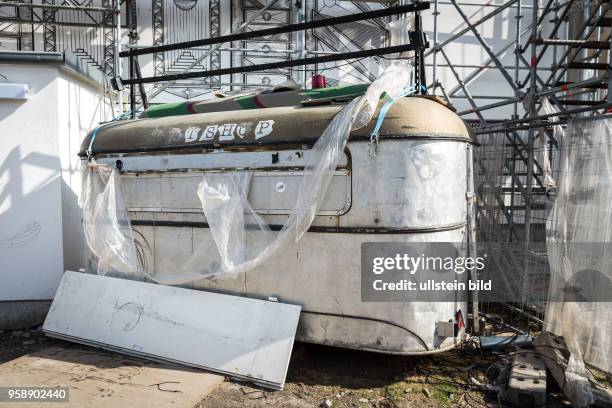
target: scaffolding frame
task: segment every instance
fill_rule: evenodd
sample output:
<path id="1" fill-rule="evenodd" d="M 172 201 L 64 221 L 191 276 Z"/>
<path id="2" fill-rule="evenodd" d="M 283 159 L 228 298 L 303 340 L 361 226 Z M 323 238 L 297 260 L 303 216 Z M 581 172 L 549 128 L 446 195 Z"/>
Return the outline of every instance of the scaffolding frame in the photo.
<path id="1" fill-rule="evenodd" d="M 610 49 L 611 45 L 612 19 L 608 17 L 611 5 L 605 1 L 510 0 L 474 21 L 470 21 L 456 0 L 449 0 L 464 24 L 462 29 L 442 43 L 438 43 L 437 20 L 439 13 L 435 12 L 432 54 L 434 79 L 429 87 L 434 93 L 438 92 L 451 102 L 458 97 L 466 98 L 471 107 L 457 113 L 465 119 L 470 118 L 478 138 L 484 140 L 488 137 L 502 136 L 505 145 L 496 151 L 498 166 L 494 170 L 486 167 L 487 156 L 486 149 L 478 159 L 479 177 L 489 182 L 486 187 L 491 188 L 491 179 L 497 178 L 491 191 L 483 191 L 478 204 L 478 214 L 484 217 L 495 213 L 495 221 L 480 225 L 480 235 L 489 240 L 510 242 L 519 240 L 523 245 L 521 278 L 524 286 L 528 283 L 534 258 L 542 254 L 536 254 L 537 242 L 544 240 L 547 211 L 554 201 L 556 190 L 545 187 L 543 180 L 543 164 L 537 159 L 543 149 L 552 155 L 559 147 L 559 141 L 555 139 L 554 126 L 562 126 L 570 120 L 587 117 L 608 117 L 612 107 Z M 443 49 L 468 32 L 472 34 L 489 58 L 483 65 L 462 78 Z M 515 38 L 497 50 L 493 50 L 484 39 L 480 31 L 483 24 L 504 11 L 512 9 L 515 14 Z M 478 76 L 493 70 L 511 87 L 514 97 L 502 97 L 494 95 L 472 95 L 469 86 Z M 517 304 L 505 304 L 508 310 L 538 324 L 542 323 L 543 305 L 534 304 L 527 299 L 527 288 L 523 287 L 522 301 Z M 438 53 L 448 65 L 458 85 L 448 92 L 436 78 Z M 513 114 L 506 119 L 491 121 L 486 118 L 487 111 L 512 105 Z M 542 98 L 549 98 L 559 112 L 551 114 L 539 112 Z M 501 63 L 500 56 L 513 49 L 515 56 L 513 71 Z M 525 4 L 530 5 L 531 24 L 524 28 Z M 546 55 L 553 63 L 543 66 Z M 439 0 L 434 0 L 434 8 L 437 12 Z M 529 71 L 521 79 L 521 70 Z M 499 99 L 492 103 L 488 99 Z"/>

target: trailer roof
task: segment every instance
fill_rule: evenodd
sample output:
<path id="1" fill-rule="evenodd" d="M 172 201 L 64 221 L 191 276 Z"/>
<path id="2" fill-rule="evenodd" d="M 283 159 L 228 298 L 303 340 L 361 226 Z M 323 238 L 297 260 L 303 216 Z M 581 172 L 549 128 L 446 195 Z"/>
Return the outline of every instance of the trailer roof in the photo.
<path id="1" fill-rule="evenodd" d="M 93 155 L 100 154 L 185 150 L 189 151 L 227 147 L 241 147 L 290 144 L 311 144 L 318 139 L 334 116 L 342 109 L 343 105 L 328 105 L 326 106 L 269 108 L 140 119 L 107 123 L 92 131 L 83 141 L 79 155 L 85 157 L 89 153 Z M 380 139 L 393 138 L 451 138 L 473 142 L 471 128 L 449 108 L 428 97 L 408 97 L 398 101 L 389 109 L 380 131 Z M 351 132 L 351 140 L 369 140 L 375 122 L 374 118 L 367 126 Z"/>

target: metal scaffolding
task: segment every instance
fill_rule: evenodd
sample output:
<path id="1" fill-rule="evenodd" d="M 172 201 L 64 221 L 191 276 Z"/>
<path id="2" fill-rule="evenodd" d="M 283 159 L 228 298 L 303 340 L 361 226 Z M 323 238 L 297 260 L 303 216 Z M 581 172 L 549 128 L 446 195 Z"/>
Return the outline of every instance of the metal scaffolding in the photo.
<path id="1" fill-rule="evenodd" d="M 164 45 L 164 0 L 152 0 L 152 18 L 153 40 L 153 45 L 155 46 Z M 154 56 L 154 71 L 156 75 L 161 75 L 164 71 L 164 53 L 156 53 Z"/>
<path id="2" fill-rule="evenodd" d="M 43 8 L 43 14 L 44 46 L 44 51 L 49 52 L 56 52 L 56 33 L 55 16 L 56 10 L 52 8 Z M 53 0 L 43 0 L 43 4 L 53 5 L 55 1 Z"/>
<path id="3" fill-rule="evenodd" d="M 0 43 L 3 49 L 26 51 L 66 52 L 72 54 L 82 62 L 99 69 L 108 77 L 116 75 L 117 44 L 116 40 L 120 15 L 127 11 L 119 11 L 118 2 L 111 0 L 92 0 L 86 3 L 69 0 L 60 1 L 52 0 L 21 0 L 19 1 L 0 1 Z M 3 41 L 9 36 L 16 40 L 11 42 Z"/>
<path id="4" fill-rule="evenodd" d="M 210 11 L 209 15 L 210 27 L 210 37 L 213 38 L 219 37 L 221 34 L 221 7 L 220 0 L 210 0 Z M 221 68 L 221 53 L 217 51 L 210 54 L 210 70 L 216 70 Z M 211 77 L 210 82 L 212 87 L 218 87 L 221 81 L 221 77 Z"/>
<path id="5" fill-rule="evenodd" d="M 471 20 L 456 0 L 450 3 L 465 26 L 441 44 L 437 42 L 437 22 L 434 22 L 434 45 L 431 51 L 434 71 L 440 71 L 438 53 L 446 63 L 458 85 L 448 91 L 435 78 L 429 88 L 453 102 L 460 98 L 466 98 L 471 107 L 457 112 L 473 124 L 480 144 L 477 156 L 478 179 L 478 224 L 480 240 L 523 243 L 520 266 L 508 271 L 522 282 L 522 302 L 507 307 L 531 320 L 540 323 L 544 304 L 529 301 L 527 285 L 537 286 L 542 277 L 538 265 L 547 262 L 541 244 L 545 241 L 546 223 L 557 189 L 550 182 L 559 166 L 559 148 L 568 140 L 559 140 L 563 125 L 571 120 L 587 117 L 606 117 L 612 106 L 610 102 L 610 39 L 612 20 L 609 16 L 610 5 L 607 1 L 511 0 L 497 6 L 481 17 Z M 489 58 L 482 66 L 462 77 L 444 50 L 469 32 Z M 481 34 L 482 25 L 503 12 L 514 16 L 515 37 L 494 50 Z M 500 96 L 499 87 L 491 87 L 488 95 L 481 90 L 476 98 L 469 87 L 477 77 L 487 74 L 494 75 L 511 89 L 514 95 L 509 97 Z M 501 55 L 514 50 L 514 67 L 502 64 Z M 492 110 L 509 107 L 513 110 L 505 117 L 489 115 Z M 558 112 L 543 111 L 544 99 L 549 100 Z M 434 10 L 438 8 L 439 1 L 435 1 Z"/>

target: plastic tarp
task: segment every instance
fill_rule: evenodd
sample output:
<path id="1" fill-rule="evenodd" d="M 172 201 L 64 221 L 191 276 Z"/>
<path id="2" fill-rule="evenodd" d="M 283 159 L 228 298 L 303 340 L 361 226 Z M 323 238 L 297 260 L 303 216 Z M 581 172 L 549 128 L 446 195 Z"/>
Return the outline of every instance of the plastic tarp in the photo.
<path id="1" fill-rule="evenodd" d="M 551 272 L 551 280 L 545 320 L 545 329 L 563 337 L 571 353 L 565 374 L 566 382 L 565 387 L 569 397 L 576 406 L 587 406 L 593 399 L 585 362 L 607 372 L 612 372 L 612 303 L 610 299 L 610 286 L 612 278 L 612 122 L 609 118 L 586 121 L 576 121 L 568 124 L 562 147 L 557 198 L 547 221 L 547 249 Z"/>
<path id="2" fill-rule="evenodd" d="M 92 255 L 97 259 L 96 272 L 102 276 L 110 273 L 114 275 L 143 276 L 162 284 L 183 284 L 209 277 L 222 278 L 237 276 L 260 265 L 273 255 L 296 244 L 309 228 L 321 205 L 351 132 L 368 124 L 373 116 L 382 96 L 393 99 L 399 97 L 410 86 L 411 65 L 404 61 L 392 62 L 377 80 L 370 85 L 364 95 L 351 101 L 335 116 L 313 147 L 312 152 L 305 166 L 295 207 L 280 231 L 272 231 L 263 219 L 256 213 L 247 200 L 249 186 L 252 174 L 248 171 L 206 172 L 197 190 L 214 242 L 194 248 L 193 255 L 180 264 L 174 266 L 173 271 L 156 271 L 155 276 L 145 272 L 134 241 L 134 234 L 123 199 L 121 182 L 118 170 L 111 166 L 98 164 L 92 160 L 84 168 L 83 187 L 81 200 L 86 241 Z"/>
<path id="3" fill-rule="evenodd" d="M 539 160 L 542 170 L 542 183 L 547 190 L 557 186 L 553 176 L 550 154 L 551 147 L 547 146 L 547 136 L 544 128 L 539 128 Z M 542 114 L 554 114 L 558 112 L 545 97 L 542 101 Z M 559 147 L 563 134 L 563 128 L 559 125 L 554 125 L 552 135 Z"/>
<path id="4" fill-rule="evenodd" d="M 494 254 L 489 260 L 489 269 L 481 273 L 483 280 L 493 279 L 496 284 L 491 292 L 483 294 L 483 299 L 497 301 L 510 301 L 524 303 L 543 311 L 548 292 L 550 268 L 546 254 L 546 245 L 543 232 L 531 225 L 531 241 L 526 252 L 524 241 L 524 211 L 508 209 L 523 204 L 523 198 L 517 186 L 524 186 L 526 176 L 517 176 L 514 180 L 512 173 L 526 172 L 528 166 L 512 157 L 520 157 L 512 143 L 528 144 L 529 130 L 517 130 L 479 135 L 479 146 L 476 150 L 477 164 L 477 195 L 479 211 L 478 216 L 478 247 L 480 252 Z M 556 186 L 555 171 L 559 165 L 559 147 L 563 142 L 564 131 L 560 125 L 555 125 L 549 133 L 544 126 L 535 131 L 533 172 L 537 177 L 536 188 L 542 186 L 551 194 Z M 549 208 L 553 201 L 544 195 L 533 195 L 532 199 L 540 208 L 532 208 L 530 215 L 532 222 L 546 219 L 547 211 L 541 208 Z M 557 112 L 548 99 L 542 98 L 539 114 L 553 114 Z"/>

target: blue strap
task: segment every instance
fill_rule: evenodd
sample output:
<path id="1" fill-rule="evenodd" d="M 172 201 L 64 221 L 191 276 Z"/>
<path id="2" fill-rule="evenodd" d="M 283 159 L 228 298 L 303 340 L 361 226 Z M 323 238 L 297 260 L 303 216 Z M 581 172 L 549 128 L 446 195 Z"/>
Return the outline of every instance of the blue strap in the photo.
<path id="1" fill-rule="evenodd" d="M 92 155 L 92 150 L 95 139 L 99 130 L 102 126 L 97 126 L 93 131 L 92 137 L 91 137 L 89 145 L 86 151 L 87 156 L 91 161 Z"/>
<path id="2" fill-rule="evenodd" d="M 385 103 L 381 109 L 378 116 L 375 127 L 373 131 L 371 136 L 377 138 L 379 134 L 379 131 L 382 125 L 386 115 L 391 106 L 396 102 L 398 98 L 404 97 L 415 92 L 416 90 L 413 86 L 401 92 L 396 98 L 387 97 L 389 98 Z M 423 85 L 420 86 L 423 87 Z"/>
<path id="3" fill-rule="evenodd" d="M 122 119 L 131 112 L 127 112 L 121 115 L 120 115 L 113 118 L 108 122 L 102 124 L 97 127 L 93 130 L 93 132 L 87 151 L 86 149 L 86 153 L 89 159 L 91 159 L 93 151 L 92 152 L 93 144 L 97 135 L 98 131 L 108 123 L 117 121 Z"/>

